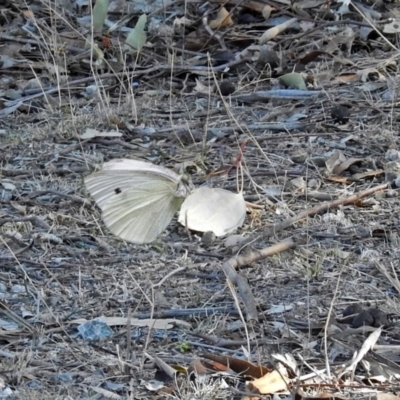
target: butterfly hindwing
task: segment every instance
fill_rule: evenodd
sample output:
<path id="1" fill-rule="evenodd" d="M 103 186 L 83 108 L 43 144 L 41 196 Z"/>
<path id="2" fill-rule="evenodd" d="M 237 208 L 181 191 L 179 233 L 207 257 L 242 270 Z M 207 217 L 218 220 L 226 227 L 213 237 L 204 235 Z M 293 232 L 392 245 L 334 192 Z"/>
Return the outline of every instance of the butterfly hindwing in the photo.
<path id="1" fill-rule="evenodd" d="M 102 216 L 105 224 L 111 232 L 125 240 L 138 244 L 147 243 L 155 240 L 160 233 L 166 229 L 183 200 L 175 196 L 176 185 L 172 182 L 165 181 L 156 183 L 159 187 L 155 191 L 154 182 L 148 182 L 135 188 L 131 188 L 123 192 L 105 205 Z"/>

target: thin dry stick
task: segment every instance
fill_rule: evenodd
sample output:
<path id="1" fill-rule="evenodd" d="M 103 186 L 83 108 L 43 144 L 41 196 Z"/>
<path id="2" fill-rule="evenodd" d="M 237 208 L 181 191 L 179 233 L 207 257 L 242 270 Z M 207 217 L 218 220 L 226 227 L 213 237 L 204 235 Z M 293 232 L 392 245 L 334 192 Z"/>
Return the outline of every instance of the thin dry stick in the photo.
<path id="1" fill-rule="evenodd" d="M 254 297 L 253 297 L 251 289 L 245 277 L 237 273 L 236 269 L 244 265 L 248 265 L 256 261 L 267 257 L 273 254 L 284 251 L 295 246 L 295 242 L 291 239 L 287 239 L 278 244 L 269 247 L 259 251 L 257 250 L 251 252 L 243 256 L 236 256 L 223 263 L 222 268 L 228 280 L 229 280 L 238 287 L 238 291 L 245 307 L 247 320 L 258 320 L 258 314 Z"/>
<path id="2" fill-rule="evenodd" d="M 369 196 L 377 192 L 388 188 L 388 183 L 386 183 L 381 185 L 367 189 L 363 191 L 345 198 L 323 203 L 309 209 L 303 211 L 298 214 L 294 217 L 280 223 L 274 225 L 268 228 L 260 234 L 253 235 L 241 241 L 238 246 L 242 247 L 253 241 L 261 239 L 265 239 L 270 237 L 277 233 L 286 229 L 291 226 L 295 223 L 301 220 L 331 208 L 335 208 L 341 205 L 353 204 L 361 199 Z"/>
<path id="3" fill-rule="evenodd" d="M 239 268 L 243 266 L 250 265 L 255 262 L 278 253 L 288 250 L 303 242 L 301 239 L 294 241 L 291 239 L 285 239 L 278 243 L 268 247 L 261 250 L 253 250 L 243 255 L 238 256 L 235 258 L 236 268 Z"/>
<path id="4" fill-rule="evenodd" d="M 124 366 L 124 370 L 126 375 L 129 375 L 131 371 L 128 363 L 131 362 L 131 349 L 132 337 L 131 320 L 132 316 L 131 315 L 131 309 L 129 306 L 128 310 L 127 321 L 126 330 L 127 328 L 126 336 L 127 334 L 126 341 L 127 339 L 126 346 L 126 355 L 125 359 L 127 362 Z"/>
<path id="5" fill-rule="evenodd" d="M 245 334 L 247 345 L 248 354 L 251 354 L 250 338 L 249 337 L 248 328 L 245 322 L 243 314 L 240 309 L 239 304 L 239 300 L 234 289 L 233 284 L 229 279 L 228 281 L 228 285 L 232 295 L 241 320 L 242 320 L 244 329 L 245 330 Z M 252 361 L 249 358 L 248 361 Z"/>
<path id="6" fill-rule="evenodd" d="M 188 268 L 184 267 L 179 267 L 170 272 L 165 276 L 157 283 L 152 285 L 153 290 L 154 289 L 162 286 L 170 277 L 186 270 Z"/>
<path id="7" fill-rule="evenodd" d="M 326 369 L 326 372 L 330 381 L 332 377 L 331 373 L 329 361 L 328 348 L 328 340 L 329 332 L 328 332 L 332 322 L 333 318 L 333 308 L 336 300 L 338 296 L 340 284 L 341 284 L 341 278 L 345 265 L 343 264 L 338 277 L 333 299 L 331 300 L 327 318 L 324 329 L 324 349 Z"/>

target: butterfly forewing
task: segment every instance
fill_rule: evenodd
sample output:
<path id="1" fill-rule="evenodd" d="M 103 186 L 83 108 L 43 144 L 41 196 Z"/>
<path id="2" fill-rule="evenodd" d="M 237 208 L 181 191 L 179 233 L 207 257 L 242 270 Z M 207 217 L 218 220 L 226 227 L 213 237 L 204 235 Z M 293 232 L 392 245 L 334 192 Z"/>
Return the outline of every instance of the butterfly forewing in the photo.
<path id="1" fill-rule="evenodd" d="M 148 174 L 153 174 L 164 177 L 169 180 L 178 182 L 180 179 L 179 175 L 167 168 L 146 162 L 142 161 L 127 159 L 115 159 L 103 164 L 103 171 L 110 170 L 108 171 L 116 170 L 120 171 L 124 170 L 132 172 L 133 171 L 138 172 L 136 173 L 144 172 Z"/>
<path id="2" fill-rule="evenodd" d="M 102 209 L 110 201 L 114 199 L 115 195 L 135 187 L 139 187 L 149 181 L 156 182 L 165 179 L 158 175 L 145 172 L 131 171 L 122 170 L 118 171 L 105 170 L 93 174 L 85 178 L 85 184 L 87 189 L 98 205 Z M 176 185 L 178 187 L 179 180 L 179 176 Z"/>

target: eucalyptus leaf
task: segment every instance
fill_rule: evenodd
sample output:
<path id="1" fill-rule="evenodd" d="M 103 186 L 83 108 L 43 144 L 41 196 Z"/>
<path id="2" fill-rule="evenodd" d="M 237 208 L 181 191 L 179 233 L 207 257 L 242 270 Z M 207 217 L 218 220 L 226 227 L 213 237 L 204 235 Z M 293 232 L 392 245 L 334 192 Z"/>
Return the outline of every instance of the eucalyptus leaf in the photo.
<path id="1" fill-rule="evenodd" d="M 109 0 L 97 0 L 96 3 L 93 8 L 93 31 L 97 33 L 101 32 L 106 18 L 109 5 Z"/>
<path id="2" fill-rule="evenodd" d="M 147 20 L 146 14 L 142 14 L 139 18 L 134 29 L 131 31 L 126 40 L 124 48 L 128 53 L 132 53 L 136 51 L 140 51 L 143 46 L 146 42 L 147 38 L 146 32 L 144 31 Z"/>
<path id="3" fill-rule="evenodd" d="M 291 88 L 303 90 L 307 90 L 307 88 L 302 75 L 298 73 L 294 72 L 293 73 L 289 73 L 281 76 L 279 79 L 282 84 L 289 88 Z"/>

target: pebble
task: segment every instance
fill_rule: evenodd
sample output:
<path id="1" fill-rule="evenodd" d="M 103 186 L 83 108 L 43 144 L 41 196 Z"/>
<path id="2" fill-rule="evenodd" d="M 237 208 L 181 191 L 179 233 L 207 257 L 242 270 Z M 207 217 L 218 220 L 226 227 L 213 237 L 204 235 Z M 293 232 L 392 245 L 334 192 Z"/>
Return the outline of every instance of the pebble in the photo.
<path id="1" fill-rule="evenodd" d="M 227 80 L 225 80 L 221 82 L 219 87 L 222 95 L 225 96 L 227 96 L 235 92 L 236 89 L 234 84 L 231 82 Z"/>

